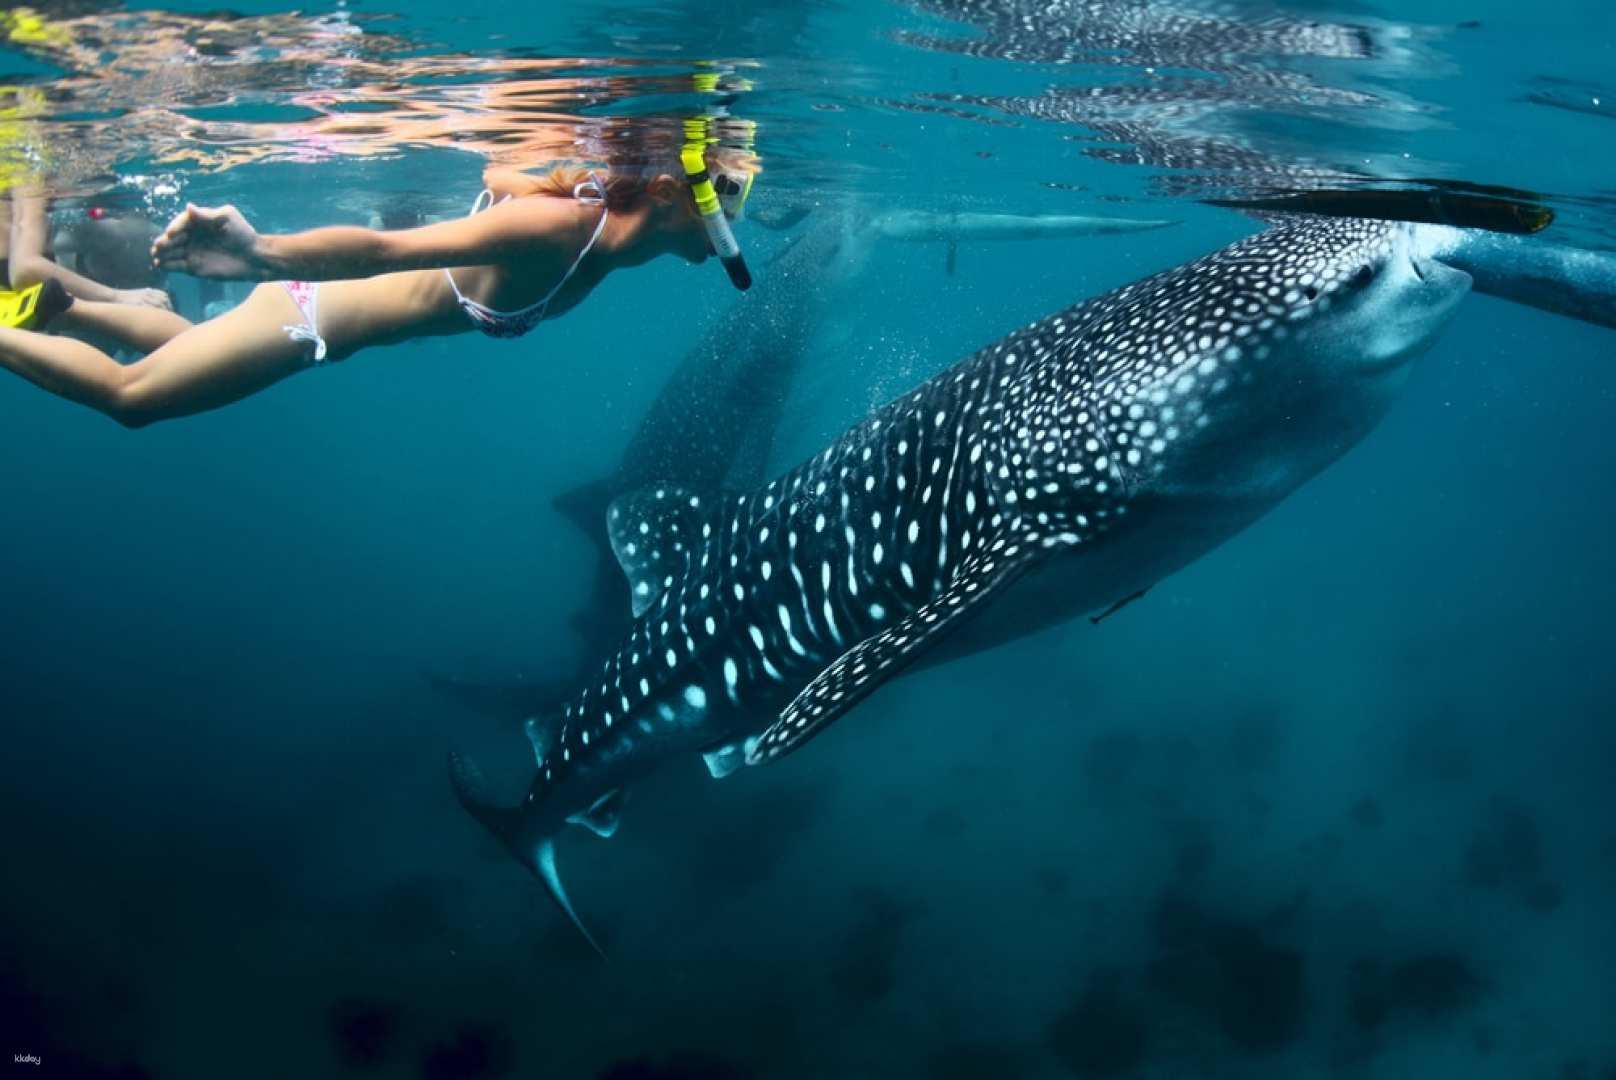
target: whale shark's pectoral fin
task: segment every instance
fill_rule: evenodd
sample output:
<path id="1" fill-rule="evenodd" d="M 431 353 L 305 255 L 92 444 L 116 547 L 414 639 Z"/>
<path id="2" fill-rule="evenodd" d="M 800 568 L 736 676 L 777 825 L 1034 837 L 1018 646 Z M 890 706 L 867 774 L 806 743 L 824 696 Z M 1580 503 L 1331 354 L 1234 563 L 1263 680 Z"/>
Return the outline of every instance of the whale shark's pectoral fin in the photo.
<path id="1" fill-rule="evenodd" d="M 838 658 L 801 691 L 747 753 L 747 764 L 757 764 L 779 758 L 803 745 L 982 608 L 1036 562 L 1042 550 L 1023 541 L 1001 541 L 966 562 L 942 592 L 902 621 L 864 640 Z"/>
<path id="2" fill-rule="evenodd" d="M 567 822 L 585 826 L 600 837 L 609 838 L 615 834 L 620 823 L 621 810 L 625 797 L 624 789 L 618 788 L 602 796 L 586 810 L 575 813 L 567 817 Z"/>
<path id="3" fill-rule="evenodd" d="M 750 748 L 757 742 L 756 736 L 725 744 L 704 752 L 702 756 L 713 779 L 722 779 L 732 774 L 746 764 Z"/>
<path id="4" fill-rule="evenodd" d="M 548 837 L 535 841 L 525 841 L 521 834 L 522 803 L 509 808 L 495 803 L 490 796 L 486 779 L 480 768 L 471 759 L 450 750 L 448 761 L 452 787 L 463 807 L 541 880 L 550 896 L 595 952 L 604 958 L 605 953 L 582 923 L 565 892 L 556 867 L 553 840 Z"/>
<path id="5" fill-rule="evenodd" d="M 663 485 L 626 494 L 613 501 L 607 513 L 608 534 L 614 554 L 629 580 L 634 616 L 639 617 L 659 598 L 671 581 L 683 578 L 692 546 L 699 546 L 708 501 L 697 493 L 672 485 Z"/>

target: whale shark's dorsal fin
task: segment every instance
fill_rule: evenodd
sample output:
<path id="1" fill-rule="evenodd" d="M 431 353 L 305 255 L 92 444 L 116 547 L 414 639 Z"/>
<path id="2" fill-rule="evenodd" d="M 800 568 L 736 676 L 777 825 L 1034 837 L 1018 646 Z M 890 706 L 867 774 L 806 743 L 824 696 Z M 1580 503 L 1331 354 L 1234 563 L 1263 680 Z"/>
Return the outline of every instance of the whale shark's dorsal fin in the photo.
<path id="1" fill-rule="evenodd" d="M 615 834 L 620 823 L 621 810 L 625 797 L 625 790 L 619 787 L 602 796 L 586 810 L 572 814 L 566 820 L 571 823 L 582 825 L 604 838 L 609 838 Z"/>
<path id="2" fill-rule="evenodd" d="M 648 610 L 671 582 L 683 578 L 691 548 L 699 545 L 708 502 L 702 495 L 673 485 L 660 485 L 621 496 L 612 502 L 607 513 L 608 533 L 612 549 L 629 582 L 634 615 L 638 617 Z"/>
<path id="3" fill-rule="evenodd" d="M 1048 547 L 1025 539 L 1000 540 L 963 564 L 941 593 L 906 618 L 854 646 L 838 658 L 797 695 L 776 720 L 747 751 L 747 764 L 757 764 L 779 758 L 803 745 L 984 606 L 986 602 L 1020 577 Z"/>
<path id="4" fill-rule="evenodd" d="M 532 746 L 536 762 L 541 763 L 546 759 L 554 745 L 556 726 L 549 718 L 534 716 L 523 721 L 523 729 Z"/>
<path id="5" fill-rule="evenodd" d="M 596 530 L 603 514 L 605 514 L 612 500 L 612 485 L 608 479 L 598 479 L 577 486 L 552 498 L 552 506 L 585 534 L 592 537 L 597 535 Z"/>

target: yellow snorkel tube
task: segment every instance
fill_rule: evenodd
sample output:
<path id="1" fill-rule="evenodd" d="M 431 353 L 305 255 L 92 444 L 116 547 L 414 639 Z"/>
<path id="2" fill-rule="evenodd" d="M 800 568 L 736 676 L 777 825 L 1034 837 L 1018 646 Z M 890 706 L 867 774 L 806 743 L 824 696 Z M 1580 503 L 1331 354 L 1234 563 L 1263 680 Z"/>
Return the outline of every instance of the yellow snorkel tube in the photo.
<path id="1" fill-rule="evenodd" d="M 700 218 L 711 248 L 721 261 L 733 285 L 743 291 L 751 287 L 752 279 L 706 165 L 705 149 L 709 141 L 707 119 L 694 119 L 683 122 L 685 139 L 680 156 Z M 750 181 L 748 177 L 741 200 L 749 193 Z"/>

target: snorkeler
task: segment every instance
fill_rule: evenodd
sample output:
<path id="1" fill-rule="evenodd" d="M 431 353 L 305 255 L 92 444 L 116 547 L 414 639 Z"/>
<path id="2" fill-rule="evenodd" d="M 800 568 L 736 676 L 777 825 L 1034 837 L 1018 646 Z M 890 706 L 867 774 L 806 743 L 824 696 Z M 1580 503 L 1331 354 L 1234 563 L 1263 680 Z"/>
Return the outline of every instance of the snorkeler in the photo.
<path id="1" fill-rule="evenodd" d="M 142 220 L 93 211 L 53 236 L 42 176 L 58 177 L 59 156 L 43 133 L 38 119 L 48 113 L 47 97 L 35 86 L 0 85 L 0 265 L 6 270 L 0 284 L 0 326 L 33 328 L 61 314 L 60 293 L 46 298 L 41 285 L 54 277 L 73 294 L 101 301 L 171 308 L 167 294 L 152 287 L 158 275 L 139 256 L 148 241 L 135 233 Z M 9 42 L 59 42 L 58 28 L 25 8 L 0 14 L 0 37 Z M 108 283 L 107 274 L 123 278 L 128 284 Z"/>
<path id="2" fill-rule="evenodd" d="M 147 254 L 155 227 L 143 217 L 114 215 L 93 208 L 54 233 L 49 224 L 45 197 L 14 188 L 8 207 L 0 202 L 0 219 L 9 214 L 10 229 L 0 233 L 1 251 L 10 289 L 0 288 L 0 327 L 66 333 L 112 347 L 127 343 L 126 320 L 134 317 L 143 329 L 140 341 L 149 347 L 177 335 L 192 324 L 172 311 L 172 300 L 158 285 L 161 277 Z"/>
<path id="3" fill-rule="evenodd" d="M 84 299 L 172 309 L 172 301 L 160 287 L 160 275 L 149 259 L 149 247 L 159 230 L 145 216 L 120 214 L 97 205 L 71 217 L 61 228 L 50 228 L 46 197 L 15 190 L 12 194 L 10 229 L 6 263 L 10 287 L 17 291 L 43 282 L 48 277 L 57 277 L 71 296 Z"/>
<path id="4" fill-rule="evenodd" d="M 578 305 L 609 272 L 675 253 L 696 264 L 716 252 L 737 288 L 751 281 L 730 228 L 750 192 L 756 161 L 751 155 L 712 145 L 689 130 L 675 169 L 638 168 L 591 171 L 561 166 L 538 178 L 508 170 L 485 171 L 486 188 L 466 218 L 395 232 L 337 225 L 288 235 L 260 235 L 234 207 L 187 207 L 156 240 L 151 251 L 158 266 L 203 277 L 264 281 L 236 308 L 195 326 L 170 311 L 67 298 L 73 320 L 87 320 L 146 356 L 125 366 L 83 341 L 0 326 L 0 365 L 52 393 L 95 409 L 132 428 L 214 409 L 251 395 L 308 366 L 346 358 L 365 346 L 478 330 L 493 337 L 516 337 Z M 41 302 L 61 305 L 63 290 L 47 282 Z"/>

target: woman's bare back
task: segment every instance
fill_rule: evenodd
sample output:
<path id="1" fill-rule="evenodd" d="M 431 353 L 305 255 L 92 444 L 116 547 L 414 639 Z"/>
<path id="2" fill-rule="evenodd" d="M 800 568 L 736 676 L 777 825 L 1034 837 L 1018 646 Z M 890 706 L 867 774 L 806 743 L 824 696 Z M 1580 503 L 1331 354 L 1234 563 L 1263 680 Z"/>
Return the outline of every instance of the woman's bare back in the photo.
<path id="1" fill-rule="evenodd" d="M 554 242 L 529 246 L 513 257 L 493 263 L 449 269 L 409 270 L 363 278 L 321 282 L 319 289 L 319 328 L 335 360 L 363 347 L 401 342 L 417 337 L 462 333 L 478 328 L 460 308 L 456 285 L 462 295 L 496 310 L 520 310 L 542 299 L 564 279 L 589 240 L 600 214 L 580 213 L 575 203 L 534 195 L 520 209 L 543 218 Z M 569 280 L 546 311 L 551 318 L 574 305 L 594 284 L 595 276 L 580 271 Z"/>

